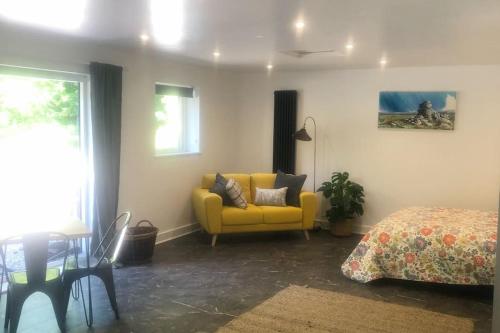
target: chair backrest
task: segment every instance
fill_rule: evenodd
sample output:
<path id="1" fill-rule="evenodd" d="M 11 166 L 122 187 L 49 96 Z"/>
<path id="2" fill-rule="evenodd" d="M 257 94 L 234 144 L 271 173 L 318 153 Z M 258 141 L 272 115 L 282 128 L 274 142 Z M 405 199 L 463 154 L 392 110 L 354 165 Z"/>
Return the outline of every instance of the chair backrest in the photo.
<path id="1" fill-rule="evenodd" d="M 101 256 L 97 262 L 96 267 L 97 267 L 104 261 L 111 263 L 114 263 L 118 257 L 122 246 L 123 240 L 126 234 L 131 218 L 131 213 L 128 211 L 120 214 L 111 224 L 108 228 L 105 234 L 102 238 L 94 253 L 94 257 L 98 251 L 101 251 Z M 123 223 L 117 228 L 118 222 L 123 221 Z M 110 255 L 114 244 L 114 249 L 112 255 Z"/>
<path id="2" fill-rule="evenodd" d="M 62 267 L 62 273 L 64 272 L 69 246 L 69 240 L 66 234 L 59 233 L 45 232 L 43 233 L 32 233 L 10 238 L 4 241 L 1 253 L 3 265 L 7 271 L 22 271 L 26 272 L 27 284 L 36 287 L 46 283 L 47 268 L 50 262 L 49 251 L 49 245 L 51 241 L 63 242 L 63 248 L 60 252 L 63 260 L 61 266 L 60 262 L 56 267 Z M 18 264 L 16 268 L 9 266 L 9 262 L 7 258 L 9 251 L 9 246 L 21 248 L 18 246 L 22 244 L 22 251 L 24 258 L 24 267 L 20 269 L 19 258 L 17 258 Z M 6 275 L 9 282 L 11 282 L 9 274 Z M 16 249 L 17 255 L 21 252 Z"/>

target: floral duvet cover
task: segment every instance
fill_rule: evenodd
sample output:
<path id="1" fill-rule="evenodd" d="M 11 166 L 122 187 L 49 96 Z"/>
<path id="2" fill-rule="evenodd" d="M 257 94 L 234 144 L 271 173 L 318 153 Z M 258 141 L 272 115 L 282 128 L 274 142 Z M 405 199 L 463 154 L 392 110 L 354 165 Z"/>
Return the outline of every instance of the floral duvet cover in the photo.
<path id="1" fill-rule="evenodd" d="M 498 214 L 494 212 L 485 212 L 473 210 L 458 209 L 413 207 L 397 211 L 374 226 L 363 238 L 342 266 L 342 271 L 344 275 L 354 280 L 365 283 L 380 278 L 391 278 L 452 284 L 483 285 L 494 285 Z"/>

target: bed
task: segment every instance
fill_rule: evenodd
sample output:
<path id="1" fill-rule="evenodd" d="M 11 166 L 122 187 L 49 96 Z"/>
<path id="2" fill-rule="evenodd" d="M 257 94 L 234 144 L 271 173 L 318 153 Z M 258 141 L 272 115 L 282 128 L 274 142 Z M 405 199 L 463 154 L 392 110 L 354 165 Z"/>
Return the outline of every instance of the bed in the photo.
<path id="1" fill-rule="evenodd" d="M 498 213 L 459 209 L 411 207 L 395 212 L 374 226 L 362 239 L 341 267 L 343 274 L 349 278 L 363 283 L 382 278 L 390 278 L 451 284 L 478 285 L 494 285 Z"/>

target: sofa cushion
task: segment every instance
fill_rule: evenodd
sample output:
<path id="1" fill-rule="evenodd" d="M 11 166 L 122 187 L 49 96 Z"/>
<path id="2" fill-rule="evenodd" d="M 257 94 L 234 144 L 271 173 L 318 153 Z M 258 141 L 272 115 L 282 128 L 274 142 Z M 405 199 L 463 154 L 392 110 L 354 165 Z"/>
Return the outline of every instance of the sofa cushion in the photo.
<path id="1" fill-rule="evenodd" d="M 254 201 L 251 200 L 250 183 L 250 174 L 221 174 L 227 179 L 233 178 L 239 183 L 242 188 L 245 197 L 249 203 Z M 216 174 L 205 174 L 202 179 L 201 188 L 208 189 L 212 187 L 215 182 Z"/>
<path id="2" fill-rule="evenodd" d="M 298 176 L 284 173 L 282 171 L 278 170 L 274 186 L 274 188 L 279 188 L 288 187 L 286 198 L 287 205 L 295 206 L 296 207 L 300 207 L 300 203 L 299 196 L 301 192 L 304 183 L 306 179 L 306 175 L 302 175 Z"/>
<path id="3" fill-rule="evenodd" d="M 256 193 L 255 197 L 254 204 L 258 206 L 275 206 L 286 207 L 286 195 L 287 189 L 286 187 L 279 189 L 262 189 L 256 186 Z"/>
<path id="4" fill-rule="evenodd" d="M 259 224 L 263 223 L 263 214 L 262 209 L 252 204 L 248 204 L 247 209 L 242 209 L 235 207 L 223 207 L 222 212 L 222 225 L 244 225 Z"/>
<path id="5" fill-rule="evenodd" d="M 289 206 L 284 207 L 268 206 L 260 206 L 261 211 L 262 209 L 264 223 L 268 224 L 287 223 L 302 222 L 302 209 L 300 208 Z"/>
<path id="6" fill-rule="evenodd" d="M 209 192 L 217 194 L 222 198 L 224 207 L 225 206 L 234 206 L 232 199 L 231 199 L 226 191 L 227 179 L 223 177 L 220 173 L 216 173 L 215 183 L 210 187 Z"/>
<path id="7" fill-rule="evenodd" d="M 238 182 L 232 178 L 227 181 L 226 187 L 226 191 L 229 196 L 233 202 L 235 206 L 239 208 L 246 209 L 248 205 L 247 201 L 243 193 L 243 191 L 241 187 Z"/>
<path id="8" fill-rule="evenodd" d="M 251 181 L 251 188 L 252 202 L 255 202 L 256 188 L 257 187 L 258 187 L 262 189 L 273 189 L 275 184 L 276 174 L 270 173 L 254 173 L 250 175 Z"/>

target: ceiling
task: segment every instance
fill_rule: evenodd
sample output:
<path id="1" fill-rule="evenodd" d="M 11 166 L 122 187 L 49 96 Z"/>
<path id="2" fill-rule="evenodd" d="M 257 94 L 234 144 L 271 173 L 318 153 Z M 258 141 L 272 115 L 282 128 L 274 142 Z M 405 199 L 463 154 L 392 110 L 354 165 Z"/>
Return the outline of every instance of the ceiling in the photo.
<path id="1" fill-rule="evenodd" d="M 500 64 L 500 0 L 230 0 L 0 0 L 0 21 L 13 27 L 30 26 L 37 29 L 94 40 L 101 43 L 130 47 L 147 48 L 172 55 L 209 63 L 216 62 L 221 66 L 265 69 L 269 63 L 276 69 L 357 68 L 379 68 L 381 58 L 385 58 L 389 67 L 413 66 L 491 64 Z M 295 57 L 282 53 L 291 50 L 333 50 L 337 52 Z M 294 26 L 297 20 L 304 21 L 304 28 L 300 31 Z M 146 43 L 140 39 L 142 33 L 150 37 Z M 350 53 L 345 47 L 348 42 L 354 46 Z M 216 50 L 221 54 L 217 58 L 212 54 Z"/>

